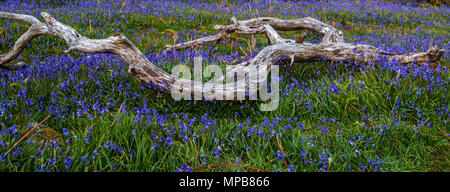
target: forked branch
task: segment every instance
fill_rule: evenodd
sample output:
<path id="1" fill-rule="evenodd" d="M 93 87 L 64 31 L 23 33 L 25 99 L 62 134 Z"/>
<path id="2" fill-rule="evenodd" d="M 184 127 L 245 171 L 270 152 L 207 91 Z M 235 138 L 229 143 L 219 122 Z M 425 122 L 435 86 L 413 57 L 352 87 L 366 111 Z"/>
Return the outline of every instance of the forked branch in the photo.
<path id="1" fill-rule="evenodd" d="M 438 62 L 445 50 L 432 47 L 428 51 L 409 55 L 398 55 L 382 51 L 372 46 L 366 45 L 354 45 L 345 43 L 342 32 L 318 20 L 309 17 L 295 20 L 284 20 L 273 18 L 264 17 L 242 21 L 232 18 L 233 24 L 225 26 L 218 25 L 214 28 L 220 32 L 218 34 L 179 44 L 167 46 L 167 50 L 176 50 L 196 46 L 202 43 L 216 41 L 232 33 L 245 34 L 265 34 L 271 44 L 260 51 L 251 61 L 235 65 L 227 74 L 239 71 L 249 72 L 250 66 L 264 67 L 270 71 L 270 65 L 275 63 L 276 58 L 287 57 L 293 61 L 310 61 L 325 58 L 332 61 L 358 61 L 363 62 L 376 61 L 379 57 L 384 57 L 389 60 L 397 60 L 402 64 L 412 63 L 416 57 L 418 63 L 423 63 L 427 61 L 434 63 Z M 25 21 L 33 25 L 17 40 L 11 51 L 0 56 L 0 67 L 14 70 L 18 66 L 7 64 L 17 57 L 31 40 L 40 35 L 51 35 L 59 37 L 66 41 L 68 48 L 65 52 L 75 51 L 87 53 L 113 53 L 128 66 L 128 72 L 143 84 L 155 84 L 161 91 L 170 93 L 171 88 L 190 92 L 192 94 L 202 94 L 202 89 L 214 90 L 212 94 L 219 98 L 225 95 L 245 93 L 252 85 L 246 85 L 240 88 L 237 87 L 233 90 L 225 90 L 223 84 L 205 83 L 188 79 L 181 79 L 162 70 L 150 62 L 146 56 L 127 38 L 119 33 L 104 39 L 90 39 L 81 35 L 73 28 L 58 21 L 45 12 L 41 13 L 45 23 L 31 16 L 19 14 L 0 12 L 0 17 Z M 275 30 L 300 30 L 300 28 L 319 35 L 322 39 L 320 44 L 297 43 L 293 40 L 282 38 Z M 175 83 L 177 80 L 193 86 L 187 88 Z M 258 84 L 266 79 L 258 79 Z"/>

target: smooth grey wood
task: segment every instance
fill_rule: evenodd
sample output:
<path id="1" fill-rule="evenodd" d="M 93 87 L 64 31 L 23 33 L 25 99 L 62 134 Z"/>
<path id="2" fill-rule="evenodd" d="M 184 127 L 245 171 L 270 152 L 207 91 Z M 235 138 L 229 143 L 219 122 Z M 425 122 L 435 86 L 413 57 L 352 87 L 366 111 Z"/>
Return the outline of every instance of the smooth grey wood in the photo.
<path id="1" fill-rule="evenodd" d="M 168 50 L 180 49 L 195 46 L 202 42 L 216 41 L 232 32 L 244 34 L 266 34 L 271 44 L 263 49 L 250 61 L 237 64 L 226 75 L 239 71 L 243 71 L 247 73 L 253 73 L 253 66 L 265 68 L 269 70 L 277 58 L 293 58 L 295 62 L 319 60 L 323 57 L 331 61 L 357 61 L 366 63 L 370 61 L 375 61 L 380 57 L 384 57 L 388 60 L 396 59 L 402 64 L 412 63 L 416 57 L 419 63 L 429 62 L 437 63 L 445 50 L 432 46 L 428 51 L 406 55 L 399 55 L 382 51 L 372 46 L 366 45 L 353 45 L 344 42 L 342 32 L 318 20 L 308 17 L 295 20 L 282 20 L 274 18 L 257 18 L 244 21 L 239 21 L 234 18 L 232 20 L 234 24 L 226 26 L 216 26 L 215 28 L 221 31 L 219 34 L 188 42 L 183 45 L 168 46 Z M 243 80 L 226 84 L 224 85 L 240 85 L 233 90 L 225 89 L 223 84 L 217 83 L 193 81 L 189 79 L 181 79 L 162 70 L 150 62 L 146 56 L 127 38 L 123 34 L 117 33 L 104 39 L 90 39 L 81 35 L 73 28 L 58 21 L 45 12 L 41 13 L 45 23 L 31 16 L 19 14 L 0 12 L 0 17 L 4 18 L 22 20 L 32 24 L 30 28 L 17 40 L 11 51 L 0 56 L 0 67 L 8 69 L 15 69 L 19 67 L 8 63 L 18 56 L 32 39 L 40 35 L 53 35 L 64 39 L 68 47 L 64 52 L 76 51 L 87 53 L 112 53 L 125 63 L 128 69 L 128 73 L 134 76 L 137 81 L 144 84 L 152 83 L 159 87 L 162 92 L 170 93 L 171 89 L 185 90 L 195 94 L 201 94 L 204 88 L 214 91 L 203 95 L 206 97 L 213 97 L 217 99 L 230 94 L 242 94 L 266 80 L 266 74 L 258 74 L 261 78 L 255 82 L 247 84 Z M 322 36 L 322 42 L 318 44 L 303 43 L 298 45 L 292 40 L 282 39 L 275 30 L 297 30 L 305 29 Z M 180 86 L 176 81 L 191 85 L 191 87 Z M 23 62 L 17 66 L 24 66 Z"/>

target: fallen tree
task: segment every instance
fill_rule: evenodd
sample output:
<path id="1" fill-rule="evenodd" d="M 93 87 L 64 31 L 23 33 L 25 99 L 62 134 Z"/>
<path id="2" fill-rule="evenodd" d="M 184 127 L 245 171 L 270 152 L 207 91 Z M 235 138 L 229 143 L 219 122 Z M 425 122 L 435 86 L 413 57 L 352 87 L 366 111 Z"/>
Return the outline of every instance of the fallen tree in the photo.
<path id="1" fill-rule="evenodd" d="M 432 46 L 428 51 L 411 54 L 398 54 L 386 52 L 369 45 L 344 43 L 343 32 L 314 18 L 308 17 L 295 20 L 284 20 L 267 17 L 263 17 L 242 21 L 232 18 L 233 24 L 224 26 L 220 25 L 215 26 L 217 34 L 205 37 L 184 43 L 166 46 L 166 52 L 189 48 L 205 43 L 219 40 L 228 36 L 232 33 L 250 35 L 265 34 L 270 44 L 264 48 L 252 59 L 246 62 L 234 65 L 227 75 L 240 71 L 249 72 L 250 66 L 263 67 L 270 71 L 270 66 L 274 64 L 277 58 L 285 57 L 290 59 L 291 66 L 294 62 L 318 60 L 324 58 L 330 61 L 356 61 L 366 63 L 371 61 L 376 62 L 380 57 L 389 61 L 396 60 L 401 64 L 405 65 L 415 61 L 419 64 L 427 62 L 437 63 L 445 50 Z M 235 86 L 235 90 L 223 89 L 223 84 L 205 83 L 188 79 L 181 79 L 162 70 L 150 62 L 146 56 L 127 38 L 119 33 L 104 39 L 90 39 L 81 35 L 73 28 L 58 21 L 46 12 L 40 13 L 46 22 L 42 22 L 33 16 L 4 12 L 0 12 L 0 17 L 25 21 L 32 25 L 17 41 L 10 52 L 0 55 L 0 67 L 7 69 L 16 69 L 26 64 L 22 62 L 15 65 L 8 64 L 17 57 L 31 40 L 40 35 L 52 35 L 64 39 L 68 47 L 65 53 L 73 51 L 88 53 L 112 53 L 125 63 L 128 68 L 128 73 L 132 75 L 140 82 L 144 84 L 152 84 L 158 86 L 162 92 L 170 93 L 172 89 L 183 90 L 195 95 L 202 94 L 202 89 L 214 90 L 211 94 L 217 98 L 227 95 L 244 93 L 251 87 L 266 79 L 258 79 L 256 84 L 245 84 L 245 86 Z M 321 37 L 321 43 L 314 44 L 282 38 L 276 30 L 286 31 L 303 30 L 316 34 Z M 186 87 L 182 84 L 188 84 L 193 86 Z M 233 84 L 244 83 L 240 81 Z M 174 83 L 178 80 L 181 84 Z"/>

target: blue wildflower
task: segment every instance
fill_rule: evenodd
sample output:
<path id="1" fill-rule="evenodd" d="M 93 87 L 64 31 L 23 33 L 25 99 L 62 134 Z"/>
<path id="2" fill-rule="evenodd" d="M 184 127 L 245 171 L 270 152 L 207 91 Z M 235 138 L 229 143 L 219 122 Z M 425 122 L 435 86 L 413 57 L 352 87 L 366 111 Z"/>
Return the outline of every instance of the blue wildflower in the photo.
<path id="1" fill-rule="evenodd" d="M 189 166 L 184 163 L 183 162 L 183 166 L 176 170 L 176 172 L 192 172 L 192 170 Z"/>
<path id="2" fill-rule="evenodd" d="M 64 128 L 63 129 L 63 133 L 66 137 L 68 135 L 70 131 L 68 129 Z"/>
<path id="3" fill-rule="evenodd" d="M 290 172 L 294 172 L 294 166 L 293 165 L 289 165 L 288 170 Z"/>
<path id="4" fill-rule="evenodd" d="M 65 161 L 65 166 L 66 164 L 65 168 L 67 168 L 72 164 L 72 160 L 70 156 L 68 157 L 67 157 Z"/>
<path id="5" fill-rule="evenodd" d="M 286 155 L 281 153 L 279 150 L 274 154 L 276 155 L 278 160 L 283 160 Z"/>
<path id="6" fill-rule="evenodd" d="M 215 155 L 217 159 L 219 159 L 220 155 L 222 151 L 222 150 L 218 145 L 215 149 L 214 155 Z"/>
<path id="7" fill-rule="evenodd" d="M 5 160 L 6 154 L 4 153 L 3 152 L 0 156 L 1 161 L 4 162 Z"/>

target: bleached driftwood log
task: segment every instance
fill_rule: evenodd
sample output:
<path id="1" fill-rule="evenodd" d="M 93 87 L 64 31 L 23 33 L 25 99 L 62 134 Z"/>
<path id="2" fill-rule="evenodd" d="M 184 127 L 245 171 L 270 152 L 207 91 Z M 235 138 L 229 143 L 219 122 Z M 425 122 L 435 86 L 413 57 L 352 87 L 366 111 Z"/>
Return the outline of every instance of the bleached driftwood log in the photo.
<path id="1" fill-rule="evenodd" d="M 269 40 L 270 45 L 263 49 L 250 61 L 235 65 L 227 74 L 242 71 L 249 72 L 250 66 L 264 67 L 269 70 L 271 65 L 275 63 L 275 59 L 284 56 L 291 59 L 291 63 L 302 61 L 310 61 L 325 58 L 330 61 L 357 61 L 364 62 L 375 61 L 380 57 L 384 57 L 389 60 L 396 59 L 402 64 L 412 63 L 416 57 L 419 63 L 429 62 L 434 63 L 438 62 L 445 50 L 432 47 L 428 51 L 409 55 L 399 55 L 382 51 L 372 46 L 366 45 L 356 45 L 345 43 L 342 32 L 318 20 L 309 17 L 295 20 L 285 20 L 265 17 L 242 21 L 232 18 L 233 24 L 225 26 L 218 25 L 214 28 L 219 31 L 216 35 L 206 37 L 176 45 L 168 45 L 166 51 L 172 51 L 196 46 L 202 43 L 217 41 L 232 33 L 252 35 L 257 34 L 265 34 Z M 211 96 L 219 97 L 224 95 L 245 93 L 252 85 L 238 86 L 233 90 L 223 90 L 223 84 L 205 83 L 188 79 L 181 79 L 162 70 L 150 62 L 146 56 L 127 38 L 119 33 L 104 39 L 90 39 L 81 35 L 71 27 L 61 23 L 45 12 L 40 13 L 46 22 L 41 22 L 36 18 L 28 15 L 0 12 L 0 17 L 25 21 L 30 23 L 31 27 L 17 40 L 11 51 L 5 54 L 0 55 L 0 67 L 8 69 L 14 69 L 18 67 L 8 63 L 15 59 L 32 39 L 40 35 L 53 35 L 61 38 L 66 41 L 68 48 L 65 52 L 75 51 L 87 53 L 110 53 L 114 54 L 125 63 L 128 68 L 128 73 L 132 75 L 140 82 L 144 84 L 153 84 L 159 87 L 161 91 L 169 93 L 171 89 L 182 89 L 193 94 L 202 94 L 202 89 L 214 90 Z M 300 28 L 321 36 L 321 44 L 297 43 L 293 40 L 282 38 L 275 30 L 300 30 Z M 193 86 L 187 88 L 175 83 L 179 81 Z M 259 82 L 266 79 L 258 79 Z M 24 66 L 23 62 L 19 66 Z"/>

